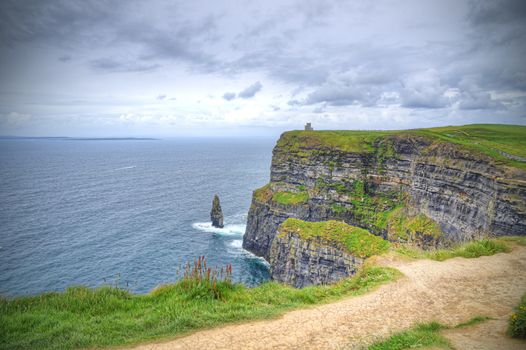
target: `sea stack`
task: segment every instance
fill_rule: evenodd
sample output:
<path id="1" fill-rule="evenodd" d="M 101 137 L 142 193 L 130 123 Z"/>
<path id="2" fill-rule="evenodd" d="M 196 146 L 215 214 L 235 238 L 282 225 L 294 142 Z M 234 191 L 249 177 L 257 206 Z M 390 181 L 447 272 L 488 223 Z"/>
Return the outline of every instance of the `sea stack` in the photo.
<path id="1" fill-rule="evenodd" d="M 219 228 L 223 228 L 224 227 L 223 222 L 223 214 L 221 209 L 219 197 L 218 198 L 217 193 L 214 197 L 212 206 L 211 215 L 212 226 L 215 227 Z"/>

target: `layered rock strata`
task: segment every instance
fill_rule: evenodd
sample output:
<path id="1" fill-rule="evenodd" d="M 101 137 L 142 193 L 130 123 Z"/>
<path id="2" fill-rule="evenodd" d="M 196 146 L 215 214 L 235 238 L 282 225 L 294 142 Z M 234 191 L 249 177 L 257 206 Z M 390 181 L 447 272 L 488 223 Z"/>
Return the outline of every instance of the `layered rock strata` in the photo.
<path id="1" fill-rule="evenodd" d="M 362 264 L 364 260 L 348 253 L 334 246 L 320 238 L 309 240 L 302 239 L 299 235 L 292 233 L 288 233 L 282 236 L 278 234 L 272 243 L 269 257 L 270 261 L 270 274 L 272 279 L 284 283 L 300 288 L 311 285 L 317 285 L 334 283 L 344 278 L 354 275 Z"/>
<path id="2" fill-rule="evenodd" d="M 491 156 L 491 152 L 478 152 L 476 141 L 470 147 L 424 132 L 369 133 L 364 136 L 359 132 L 347 134 L 336 132 L 308 131 L 296 131 L 283 134 L 274 149 L 271 168 L 271 183 L 254 192 L 243 243 L 244 248 L 269 260 L 271 246 L 279 225 L 289 217 L 310 221 L 341 220 L 349 224 L 368 229 L 373 233 L 393 241 L 412 242 L 426 248 L 439 246 L 484 236 L 517 235 L 526 234 L 526 172 L 521 164 L 510 164 Z"/>

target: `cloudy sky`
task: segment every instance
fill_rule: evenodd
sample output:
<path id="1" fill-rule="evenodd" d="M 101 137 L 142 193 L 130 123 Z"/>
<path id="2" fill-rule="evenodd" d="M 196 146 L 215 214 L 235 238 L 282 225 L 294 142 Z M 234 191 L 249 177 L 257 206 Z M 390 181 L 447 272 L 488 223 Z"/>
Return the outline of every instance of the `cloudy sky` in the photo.
<path id="1" fill-rule="evenodd" d="M 249 1 L 55 1 L 1 0 L 0 5 L 0 135 L 69 136 L 273 136 L 285 130 L 301 128 L 309 120 L 316 129 L 396 129 L 480 122 L 526 124 L 526 1 L 474 1 L 452 0 L 357 1 L 285 0 Z"/>

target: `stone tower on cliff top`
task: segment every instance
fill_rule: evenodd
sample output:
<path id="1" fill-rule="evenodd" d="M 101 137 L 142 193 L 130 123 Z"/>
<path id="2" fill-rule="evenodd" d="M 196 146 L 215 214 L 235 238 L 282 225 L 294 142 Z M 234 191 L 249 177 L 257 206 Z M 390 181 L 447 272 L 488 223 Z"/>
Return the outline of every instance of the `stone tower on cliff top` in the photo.
<path id="1" fill-rule="evenodd" d="M 313 131 L 313 129 L 310 122 L 309 122 L 307 123 L 306 123 L 305 127 L 305 131 Z"/>

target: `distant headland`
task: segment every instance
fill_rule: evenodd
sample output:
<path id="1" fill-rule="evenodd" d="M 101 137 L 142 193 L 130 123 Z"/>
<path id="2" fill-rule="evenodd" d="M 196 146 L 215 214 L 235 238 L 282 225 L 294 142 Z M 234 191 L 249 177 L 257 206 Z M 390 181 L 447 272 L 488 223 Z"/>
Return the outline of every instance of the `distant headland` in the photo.
<path id="1" fill-rule="evenodd" d="M 152 140 L 160 140 L 156 138 L 134 137 L 45 137 L 23 136 L 0 136 L 0 140 L 46 140 L 69 141 L 119 141 L 138 140 L 142 141 L 143 140 L 147 141 Z"/>

